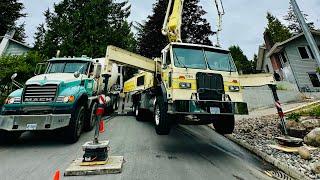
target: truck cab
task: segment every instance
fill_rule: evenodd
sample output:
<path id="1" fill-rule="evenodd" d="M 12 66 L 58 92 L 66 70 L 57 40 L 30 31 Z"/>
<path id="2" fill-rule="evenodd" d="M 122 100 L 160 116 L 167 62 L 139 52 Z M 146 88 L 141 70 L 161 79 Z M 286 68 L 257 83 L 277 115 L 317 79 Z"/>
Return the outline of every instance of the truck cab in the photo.
<path id="1" fill-rule="evenodd" d="M 89 131 L 93 129 L 95 118 L 95 110 L 97 107 L 97 95 L 105 92 L 105 82 L 108 82 L 108 77 L 103 75 L 101 61 L 82 56 L 84 57 L 64 58 L 53 58 L 47 61 L 46 69 L 44 74 L 40 74 L 33 77 L 26 81 L 22 87 L 12 92 L 6 100 L 1 112 L 0 121 L 0 135 L 7 137 L 19 137 L 23 131 L 44 131 L 63 130 L 65 138 L 69 142 L 76 142 L 80 136 L 82 130 Z"/>

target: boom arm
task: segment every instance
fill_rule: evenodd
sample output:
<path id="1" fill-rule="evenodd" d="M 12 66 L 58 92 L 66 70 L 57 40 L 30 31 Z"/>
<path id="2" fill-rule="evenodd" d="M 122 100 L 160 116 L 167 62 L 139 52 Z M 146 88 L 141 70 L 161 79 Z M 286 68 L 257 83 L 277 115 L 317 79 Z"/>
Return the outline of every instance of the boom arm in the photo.
<path id="1" fill-rule="evenodd" d="M 181 35 L 182 16 L 183 10 L 184 0 L 169 0 L 167 9 L 162 29 L 162 34 L 168 37 L 169 42 L 182 42 Z M 218 15 L 216 36 L 217 38 L 217 42 L 216 46 L 220 47 L 220 43 L 219 34 L 222 30 L 222 17 L 225 13 L 225 11 L 223 5 L 222 0 L 214 0 Z M 170 15 L 171 8 L 172 10 L 171 14 Z"/>
<path id="2" fill-rule="evenodd" d="M 113 67 L 109 64 L 115 63 L 119 65 L 123 65 L 126 66 L 153 73 L 156 72 L 156 64 L 154 60 L 144 57 L 139 55 L 111 45 L 107 47 L 107 48 L 105 64 L 104 70 L 109 73 L 111 72 L 111 67 Z"/>
<path id="3" fill-rule="evenodd" d="M 184 0 L 169 0 L 165 18 L 162 29 L 162 34 L 168 37 L 170 43 L 171 42 L 182 42 L 181 35 L 182 14 Z M 172 7 L 173 6 L 172 12 L 170 16 L 170 11 Z"/>

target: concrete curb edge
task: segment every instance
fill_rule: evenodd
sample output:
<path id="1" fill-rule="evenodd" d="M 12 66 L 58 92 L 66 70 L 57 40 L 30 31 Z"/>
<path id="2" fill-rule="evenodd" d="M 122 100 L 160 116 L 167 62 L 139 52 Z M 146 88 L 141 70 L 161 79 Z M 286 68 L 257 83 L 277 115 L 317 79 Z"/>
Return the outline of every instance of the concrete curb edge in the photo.
<path id="1" fill-rule="evenodd" d="M 263 159 L 264 160 L 278 168 L 293 178 L 300 180 L 301 179 L 311 180 L 310 178 L 305 175 L 301 173 L 297 172 L 297 170 L 291 167 L 271 156 L 263 152 L 252 146 L 246 142 L 242 140 L 237 139 L 231 135 L 226 135 L 225 137 L 237 144 L 238 144 L 243 147 L 252 152 Z"/>
<path id="2" fill-rule="evenodd" d="M 314 101 L 303 105 L 287 110 L 283 112 L 286 114 L 291 113 L 297 111 L 298 111 L 306 107 L 318 104 L 320 103 L 320 100 L 316 100 L 318 101 Z"/>

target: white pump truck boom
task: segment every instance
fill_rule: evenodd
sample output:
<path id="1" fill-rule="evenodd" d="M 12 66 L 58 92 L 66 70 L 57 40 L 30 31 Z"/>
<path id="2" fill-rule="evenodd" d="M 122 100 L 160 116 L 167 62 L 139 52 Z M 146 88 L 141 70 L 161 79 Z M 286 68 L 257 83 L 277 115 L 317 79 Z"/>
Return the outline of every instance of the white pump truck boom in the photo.
<path id="1" fill-rule="evenodd" d="M 194 44 L 181 43 L 181 24 L 183 4 L 183 0 L 170 0 L 165 20 L 162 31 L 168 38 L 170 42 L 162 51 L 161 57 L 152 60 L 112 46 L 109 46 L 107 50 L 106 61 L 129 66 L 134 67 L 142 71 L 124 83 L 124 93 L 128 93 L 132 94 L 133 110 L 137 120 L 144 120 L 153 119 L 155 126 L 156 133 L 160 135 L 165 135 L 169 134 L 172 123 L 189 124 L 213 124 L 217 132 L 224 134 L 232 133 L 234 129 L 234 114 L 248 114 L 247 104 L 242 101 L 242 92 L 239 80 L 239 75 L 229 51 L 217 47 Z M 225 13 L 218 10 L 220 24 L 221 16 Z M 221 31 L 221 23 L 218 27 L 218 31 Z M 147 114 L 153 114 L 149 117 L 145 116 Z"/>

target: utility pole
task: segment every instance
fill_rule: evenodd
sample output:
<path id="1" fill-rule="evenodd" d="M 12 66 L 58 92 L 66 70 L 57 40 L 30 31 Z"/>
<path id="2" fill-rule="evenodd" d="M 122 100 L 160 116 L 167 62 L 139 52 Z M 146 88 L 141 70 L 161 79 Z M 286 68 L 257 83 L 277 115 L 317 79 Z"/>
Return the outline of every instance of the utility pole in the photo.
<path id="1" fill-rule="evenodd" d="M 311 50 L 315 56 L 315 58 L 317 62 L 319 67 L 320 67 L 320 56 L 319 49 L 313 36 L 311 32 L 299 7 L 296 1 L 297 0 L 290 0 L 293 8 L 294 12 L 296 15 L 299 21 L 299 23 L 303 31 L 307 41 L 311 49 Z"/>

